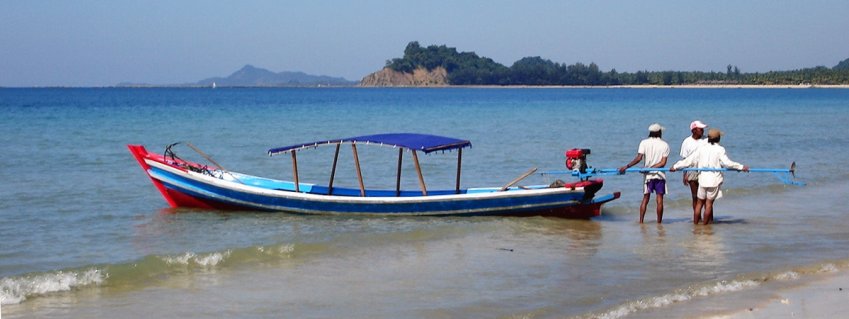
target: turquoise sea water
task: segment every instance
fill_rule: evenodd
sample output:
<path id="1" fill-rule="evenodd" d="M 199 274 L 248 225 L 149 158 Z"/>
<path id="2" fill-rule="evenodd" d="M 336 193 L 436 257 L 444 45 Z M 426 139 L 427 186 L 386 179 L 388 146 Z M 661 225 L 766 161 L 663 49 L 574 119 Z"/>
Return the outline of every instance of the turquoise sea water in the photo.
<path id="1" fill-rule="evenodd" d="M 0 301 L 3 317 L 78 318 L 144 317 L 441 318 L 490 317 L 562 318 L 567 317 L 646 317 L 690 315 L 694 304 L 706 314 L 731 309 L 738 297 L 769 285 L 790 284 L 809 274 L 844 270 L 849 261 L 849 223 L 843 199 L 849 191 L 849 136 L 842 131 L 849 118 L 849 89 L 478 89 L 0 89 Z M 170 209 L 127 151 L 126 144 L 142 144 L 159 153 L 169 143 L 189 140 L 231 171 L 289 179 L 292 164 L 287 157 L 267 157 L 266 149 L 308 141 L 387 132 L 419 132 L 471 139 L 473 147 L 463 153 L 463 187 L 501 186 L 533 166 L 545 170 L 563 170 L 563 151 L 574 147 L 591 148 L 590 166 L 615 169 L 631 160 L 650 123 L 662 123 L 674 160 L 694 118 L 725 131 L 722 143 L 733 160 L 755 167 L 782 168 L 796 160 L 805 187 L 787 186 L 770 174 L 727 173 L 724 198 L 716 203 L 717 225 L 696 227 L 690 223 L 689 196 L 677 173 L 671 174 L 664 223 L 656 226 L 652 203 L 644 225 L 636 223 L 641 192 L 639 175 L 609 176 L 601 193 L 622 191 L 622 198 L 606 205 L 601 217 L 587 221 L 540 218 L 359 218 Z M 367 188 L 393 188 L 396 154 L 382 148 L 359 149 Z M 421 158 L 428 188 L 453 188 L 455 154 L 431 154 Z M 333 149 L 299 152 L 301 181 L 326 183 Z M 341 155 L 337 183 L 357 187 L 350 154 Z M 524 184 L 549 183 L 554 177 L 534 176 Z M 405 176 L 404 188 L 417 189 L 415 176 Z"/>

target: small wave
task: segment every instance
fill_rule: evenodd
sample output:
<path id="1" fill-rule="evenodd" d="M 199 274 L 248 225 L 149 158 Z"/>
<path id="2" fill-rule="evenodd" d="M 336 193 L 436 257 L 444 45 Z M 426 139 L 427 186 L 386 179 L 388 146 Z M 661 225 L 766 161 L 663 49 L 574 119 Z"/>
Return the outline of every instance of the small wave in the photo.
<path id="1" fill-rule="evenodd" d="M 820 273 L 832 273 L 837 272 L 839 271 L 837 266 L 835 264 L 831 263 L 827 263 L 827 264 L 822 265 L 818 271 Z"/>
<path id="2" fill-rule="evenodd" d="M 698 292 L 697 296 L 709 296 L 729 292 L 733 292 L 758 286 L 760 283 L 754 280 L 736 280 L 728 282 L 723 281 L 713 286 L 708 287 L 704 287 L 697 290 Z"/>
<path id="3" fill-rule="evenodd" d="M 734 280 L 732 281 L 722 281 L 709 286 L 693 288 L 678 292 L 631 302 L 625 304 L 606 312 L 587 316 L 587 318 L 608 319 L 612 319 L 621 318 L 636 312 L 659 308 L 690 300 L 697 297 L 705 297 L 757 287 L 760 283 L 754 280 Z"/>
<path id="4" fill-rule="evenodd" d="M 625 317 L 636 312 L 662 308 L 676 303 L 685 302 L 697 298 L 710 297 L 755 288 L 766 282 L 774 280 L 787 282 L 798 280 L 804 276 L 838 272 L 844 267 L 849 267 L 849 260 L 846 265 L 831 263 L 818 264 L 799 267 L 789 270 L 764 276 L 748 277 L 753 279 L 740 279 L 728 281 L 721 281 L 714 284 L 700 287 L 693 287 L 668 294 L 625 303 L 606 312 L 589 314 L 579 317 L 580 318 L 613 319 Z"/>
<path id="5" fill-rule="evenodd" d="M 104 273 L 101 269 L 92 268 L 87 270 L 75 271 L 59 271 L 48 273 L 5 278 L 0 279 L 0 304 L 18 304 L 30 297 L 44 295 L 57 292 L 70 291 L 70 290 L 92 285 L 100 285 L 108 278 L 108 274 Z"/>
<path id="6" fill-rule="evenodd" d="M 786 272 L 780 273 L 775 275 L 774 277 L 776 280 L 785 281 L 796 280 L 800 278 L 800 274 L 798 272 L 794 271 L 788 271 Z"/>
<path id="7" fill-rule="evenodd" d="M 276 247 L 272 247 L 268 248 L 261 246 L 257 247 L 257 251 L 261 253 L 272 254 L 279 254 L 288 255 L 294 252 L 295 248 L 294 244 L 283 244 L 285 245 L 280 245 Z"/>
<path id="8" fill-rule="evenodd" d="M 0 278 L 0 304 L 18 304 L 30 298 L 60 292 L 65 292 L 88 287 L 120 287 L 133 289 L 146 286 L 158 281 L 167 280 L 173 276 L 179 276 L 213 272 L 229 266 L 270 262 L 278 262 L 292 258 L 295 252 L 295 244 L 280 244 L 278 245 L 259 246 L 231 249 L 218 252 L 200 253 L 188 252 L 176 255 L 156 256 L 148 256 L 132 262 L 126 263 L 91 266 L 81 269 L 60 270 L 51 272 L 30 274 L 21 276 Z"/>
<path id="9" fill-rule="evenodd" d="M 205 268 L 212 268 L 225 260 L 231 255 L 231 251 L 229 250 L 223 252 L 217 252 L 199 255 L 190 252 L 177 256 L 168 256 L 160 258 L 168 265 L 182 265 L 186 266 L 195 265 Z"/>

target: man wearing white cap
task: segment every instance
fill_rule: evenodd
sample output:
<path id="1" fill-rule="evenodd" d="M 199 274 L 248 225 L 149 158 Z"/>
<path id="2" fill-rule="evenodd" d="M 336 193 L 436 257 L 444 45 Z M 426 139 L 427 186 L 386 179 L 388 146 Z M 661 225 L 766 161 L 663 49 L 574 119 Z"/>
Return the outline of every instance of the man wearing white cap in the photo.
<path id="1" fill-rule="evenodd" d="M 681 159 L 685 159 L 697 149 L 707 143 L 707 139 L 703 139 L 704 129 L 708 126 L 697 119 L 690 124 L 691 135 L 684 139 L 681 145 L 681 149 L 680 153 Z M 692 206 L 694 210 L 697 203 L 697 194 L 699 185 L 698 182 L 698 171 L 691 171 L 683 173 L 683 184 L 691 189 Z"/>
<path id="2" fill-rule="evenodd" d="M 661 168 L 665 166 L 670 152 L 669 144 L 662 139 L 662 132 L 664 128 L 659 123 L 655 123 L 649 126 L 649 133 L 648 137 L 640 142 L 637 153 L 634 159 L 625 166 L 619 168 L 619 173 L 624 174 L 625 170 L 645 159 L 644 167 L 651 168 Z M 657 223 L 661 223 L 663 214 L 663 197 L 666 192 L 665 173 L 658 171 L 644 172 L 644 194 L 640 208 L 640 215 L 639 222 L 643 223 L 647 206 L 652 192 L 656 193 L 657 213 Z"/>

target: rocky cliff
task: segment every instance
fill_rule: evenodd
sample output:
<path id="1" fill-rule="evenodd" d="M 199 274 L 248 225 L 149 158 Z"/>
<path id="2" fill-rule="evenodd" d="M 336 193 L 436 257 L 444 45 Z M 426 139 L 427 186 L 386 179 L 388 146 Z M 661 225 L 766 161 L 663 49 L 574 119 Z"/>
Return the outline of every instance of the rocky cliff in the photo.
<path id="1" fill-rule="evenodd" d="M 410 73 L 405 73 L 386 68 L 366 76 L 360 81 L 360 86 L 367 87 L 420 87 L 443 86 L 449 85 L 447 72 L 443 67 L 439 67 L 430 71 L 423 68 L 419 68 Z"/>

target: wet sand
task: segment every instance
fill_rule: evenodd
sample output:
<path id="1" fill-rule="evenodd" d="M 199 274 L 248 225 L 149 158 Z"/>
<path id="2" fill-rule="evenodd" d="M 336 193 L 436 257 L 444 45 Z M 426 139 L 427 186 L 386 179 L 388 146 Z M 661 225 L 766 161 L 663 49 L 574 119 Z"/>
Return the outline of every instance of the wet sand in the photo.
<path id="1" fill-rule="evenodd" d="M 735 313 L 729 315 L 709 316 L 708 318 L 721 319 L 780 318 L 849 318 L 849 273 L 844 269 L 838 272 L 820 275 L 793 287 L 772 292 L 773 297 Z"/>

